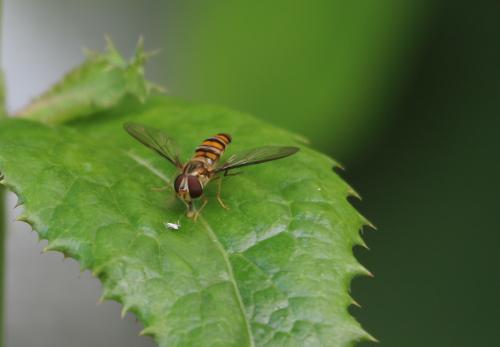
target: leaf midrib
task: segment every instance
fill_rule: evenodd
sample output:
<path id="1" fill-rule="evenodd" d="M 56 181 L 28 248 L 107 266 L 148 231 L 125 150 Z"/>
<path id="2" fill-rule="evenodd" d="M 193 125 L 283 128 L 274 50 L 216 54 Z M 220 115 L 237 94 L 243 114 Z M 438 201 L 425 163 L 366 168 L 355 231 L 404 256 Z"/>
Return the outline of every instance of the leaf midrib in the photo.
<path id="1" fill-rule="evenodd" d="M 232 266 L 227 253 L 214 231 L 207 221 L 201 215 L 197 218 L 201 223 L 209 238 L 214 244 L 222 256 L 227 272 L 229 276 L 229 280 L 233 288 L 243 320 L 245 324 L 245 329 L 248 337 L 249 347 L 255 347 L 255 345 L 250 323 L 247 316 L 239 288 L 236 282 Z M 131 152 L 125 152 L 127 156 L 137 164 L 145 168 L 165 182 L 170 188 L 171 182 L 169 178 L 161 173 L 161 171 L 156 168 L 143 158 Z"/>
<path id="2" fill-rule="evenodd" d="M 240 291 L 234 277 L 233 269 L 229 259 L 226 251 L 217 237 L 215 233 L 206 220 L 201 216 L 197 217 L 202 223 L 209 237 L 216 246 L 221 254 L 225 263 L 227 272 L 228 272 L 230 281 L 233 287 L 239 306 L 242 315 L 244 320 L 249 341 L 249 347 L 254 347 L 255 346 L 250 324 L 246 315 L 244 306 Z"/>

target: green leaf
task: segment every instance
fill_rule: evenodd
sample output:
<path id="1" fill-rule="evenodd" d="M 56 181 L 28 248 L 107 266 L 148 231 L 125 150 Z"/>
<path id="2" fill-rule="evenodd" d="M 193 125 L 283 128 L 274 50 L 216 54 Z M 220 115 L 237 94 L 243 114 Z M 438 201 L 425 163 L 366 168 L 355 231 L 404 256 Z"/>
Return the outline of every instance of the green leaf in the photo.
<path id="1" fill-rule="evenodd" d="M 43 239 L 48 240 L 47 250 L 61 252 L 78 260 L 82 268 L 92 271 L 103 283 L 103 299 L 113 299 L 123 304 L 123 312 L 132 311 L 144 325 L 143 333 L 154 337 L 160 346 L 351 346 L 354 342 L 371 338 L 349 314 L 347 309 L 353 302 L 348 293 L 350 282 L 355 275 L 370 274 L 352 255 L 352 246 L 364 244 L 358 232 L 367 222 L 345 199 L 354 191 L 332 171 L 333 160 L 308 148 L 293 134 L 273 127 L 250 116 L 220 107 L 189 104 L 165 98 L 157 98 L 143 105 L 128 101 L 97 117 L 81 119 L 66 125 L 50 126 L 27 120 L 5 120 L 0 122 L 0 170 L 5 176 L 3 183 L 17 194 L 25 209 L 20 219 L 30 223 Z M 226 154 L 264 144 L 298 145 L 302 148 L 298 154 L 282 160 L 246 168 L 242 175 L 224 178 L 221 195 L 231 210 L 223 210 L 215 199 L 216 183 L 207 187 L 208 203 L 197 223 L 184 217 L 185 207 L 172 193 L 172 179 L 177 172 L 172 165 L 128 136 L 122 129 L 122 123 L 130 120 L 145 123 L 164 130 L 179 142 L 184 160 L 188 159 L 202 139 L 222 131 L 230 133 L 234 140 Z M 181 223 L 179 232 L 166 229 L 164 222 Z M 153 187 L 169 186 L 168 192 L 154 192 Z"/>
<path id="2" fill-rule="evenodd" d="M 91 115 L 117 105 L 125 96 L 130 95 L 143 102 L 152 91 L 161 91 L 163 88 L 144 80 L 144 64 L 153 53 L 145 52 L 142 38 L 138 42 L 135 55 L 130 61 L 126 61 L 116 49 L 110 39 L 107 37 L 107 52 L 101 53 L 88 51 L 86 61 L 71 71 L 58 83 L 18 113 L 20 117 L 34 119 L 47 123 L 60 123 Z"/>

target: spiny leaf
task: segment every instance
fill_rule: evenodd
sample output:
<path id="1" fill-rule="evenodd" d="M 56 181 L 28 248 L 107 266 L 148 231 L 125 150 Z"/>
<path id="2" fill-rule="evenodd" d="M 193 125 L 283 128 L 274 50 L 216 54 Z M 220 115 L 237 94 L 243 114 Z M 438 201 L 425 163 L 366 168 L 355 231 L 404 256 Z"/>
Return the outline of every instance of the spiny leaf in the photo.
<path id="1" fill-rule="evenodd" d="M 139 40 L 134 57 L 128 63 L 116 49 L 111 40 L 107 37 L 107 52 L 101 53 L 88 51 L 86 61 L 71 71 L 59 82 L 17 114 L 21 117 L 33 119 L 47 123 L 60 123 L 81 117 L 88 116 L 116 105 L 127 95 L 131 95 L 143 102 L 150 93 L 155 90 L 161 91 L 162 88 L 145 80 L 144 75 L 144 64 L 153 53 L 144 51 L 143 39 Z"/>
<path id="2" fill-rule="evenodd" d="M 132 311 L 145 326 L 142 334 L 153 336 L 160 346 L 351 346 L 370 337 L 349 314 L 346 308 L 354 302 L 348 294 L 351 278 L 370 273 L 357 262 L 352 253 L 352 246 L 363 244 L 359 231 L 367 222 L 345 199 L 354 191 L 332 171 L 333 160 L 298 143 L 294 135 L 237 112 L 214 106 L 193 105 L 165 98 L 157 98 L 141 106 L 133 101 L 124 103 L 96 117 L 81 119 L 66 125 L 48 126 L 28 120 L 5 120 L 0 122 L 0 171 L 6 175 L 3 182 L 24 201 L 24 217 L 48 244 L 47 250 L 59 251 L 78 260 L 83 269 L 88 269 L 103 282 L 103 298 L 122 302 L 125 312 Z M 177 173 L 173 166 L 129 137 L 121 128 L 125 121 L 141 122 L 162 129 L 179 142 L 184 160 L 189 158 L 202 139 L 222 131 L 230 133 L 234 139 L 227 154 L 259 145 L 299 145 L 300 153 L 283 160 L 246 168 L 244 174 L 224 179 L 222 195 L 230 210 L 223 210 L 215 200 L 216 187 L 209 185 L 207 191 L 208 203 L 197 223 L 184 217 L 185 207 L 173 195 L 171 178 Z M 181 223 L 180 231 L 165 229 L 164 222 Z M 151 190 L 166 184 L 170 190 L 161 194 Z"/>

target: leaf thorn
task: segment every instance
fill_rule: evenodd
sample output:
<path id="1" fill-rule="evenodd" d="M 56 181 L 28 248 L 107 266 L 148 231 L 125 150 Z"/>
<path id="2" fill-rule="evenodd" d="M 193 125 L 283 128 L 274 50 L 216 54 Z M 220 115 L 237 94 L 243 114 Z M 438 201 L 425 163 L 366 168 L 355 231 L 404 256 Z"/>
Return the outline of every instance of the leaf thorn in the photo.
<path id="1" fill-rule="evenodd" d="M 139 332 L 139 336 L 154 336 L 155 330 L 153 327 L 148 327 L 146 328 L 145 328 Z"/>
<path id="2" fill-rule="evenodd" d="M 130 308 L 129 306 L 125 305 L 123 305 L 120 316 L 121 316 L 121 319 L 124 319 Z"/>
<path id="3" fill-rule="evenodd" d="M 355 306 L 359 308 L 363 308 L 362 307 L 357 301 L 352 298 L 351 299 L 351 303 Z"/>
<path id="4" fill-rule="evenodd" d="M 104 301 L 105 299 L 103 294 L 98 300 L 96 304 L 97 305 L 101 305 Z"/>

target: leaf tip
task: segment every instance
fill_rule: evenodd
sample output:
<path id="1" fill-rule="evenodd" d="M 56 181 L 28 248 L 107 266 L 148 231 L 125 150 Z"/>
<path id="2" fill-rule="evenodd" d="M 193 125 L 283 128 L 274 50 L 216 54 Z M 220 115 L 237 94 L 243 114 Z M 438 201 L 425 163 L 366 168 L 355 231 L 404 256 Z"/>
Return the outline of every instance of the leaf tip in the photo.
<path id="1" fill-rule="evenodd" d="M 144 47 L 144 41 L 145 43 L 144 36 L 140 35 L 137 42 L 134 56 L 131 60 L 131 64 L 134 65 L 142 66 L 148 60 L 152 57 L 158 54 L 161 50 L 157 49 L 150 51 L 146 51 Z"/>
<path id="2" fill-rule="evenodd" d="M 51 245 L 47 245 L 47 246 L 43 248 L 41 253 L 44 254 L 42 253 L 52 252 L 50 251 L 55 251 L 54 247 Z"/>
<path id="3" fill-rule="evenodd" d="M 363 224 L 367 226 L 376 231 L 378 230 L 377 226 L 374 225 L 370 220 L 365 217 L 363 217 Z"/>
<path id="4" fill-rule="evenodd" d="M 371 278 L 374 278 L 375 276 L 372 272 L 364 267 L 362 267 L 362 271 L 361 273 Z"/>
<path id="5" fill-rule="evenodd" d="M 361 195 L 354 189 L 353 188 L 349 186 L 347 193 L 348 197 L 353 197 L 361 201 L 362 199 Z"/>
<path id="6" fill-rule="evenodd" d="M 29 224 L 30 224 L 29 219 L 27 215 L 22 214 L 18 216 L 14 219 L 19 222 L 23 222 Z"/>
<path id="7" fill-rule="evenodd" d="M 144 51 L 144 37 L 143 35 L 139 35 L 136 46 L 136 51 L 140 53 L 143 53 Z"/>
<path id="8" fill-rule="evenodd" d="M 14 208 L 15 209 L 23 205 L 24 203 L 25 202 L 23 197 L 19 195 L 17 195 L 17 200 L 15 205 Z"/>
<path id="9" fill-rule="evenodd" d="M 351 297 L 351 304 L 359 308 L 362 308 L 361 304 L 359 304 L 356 300 Z"/>
<path id="10" fill-rule="evenodd" d="M 366 333 L 366 339 L 371 342 L 376 343 L 380 343 L 380 341 L 376 338 L 370 334 L 368 333 Z"/>
<path id="11" fill-rule="evenodd" d="M 154 327 L 147 327 L 145 328 L 139 332 L 139 336 L 147 336 L 154 337 L 156 333 Z"/>
<path id="12" fill-rule="evenodd" d="M 352 276 L 368 276 L 366 277 L 374 278 L 375 276 L 372 272 L 359 263 L 357 262 L 351 273 L 354 275 Z"/>
<path id="13" fill-rule="evenodd" d="M 104 33 L 104 39 L 106 43 L 106 49 L 109 51 L 116 51 L 116 48 L 112 40 L 111 35 L 106 33 L 105 35 Z"/>
<path id="14" fill-rule="evenodd" d="M 111 290 L 107 287 L 106 286 L 102 287 L 104 288 L 103 292 L 100 297 L 98 301 L 98 304 L 103 303 L 101 302 L 112 300 L 120 302 L 120 298 L 113 294 Z"/>
<path id="15" fill-rule="evenodd" d="M 360 237 L 360 242 L 359 240 L 358 245 L 362 247 L 367 250 L 370 250 L 369 246 L 368 246 L 364 240 Z"/>
<path id="16" fill-rule="evenodd" d="M 346 171 L 346 170 L 345 166 L 340 163 L 336 161 L 335 162 L 332 167 L 332 170 L 335 171 L 338 169 L 340 169 L 342 171 Z"/>
<path id="17" fill-rule="evenodd" d="M 131 307 L 127 305 L 123 305 L 120 315 L 121 319 L 124 319 L 130 308 Z"/>

